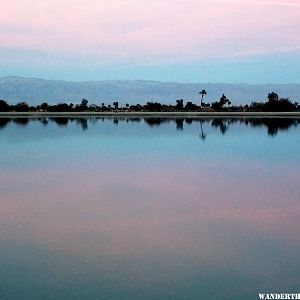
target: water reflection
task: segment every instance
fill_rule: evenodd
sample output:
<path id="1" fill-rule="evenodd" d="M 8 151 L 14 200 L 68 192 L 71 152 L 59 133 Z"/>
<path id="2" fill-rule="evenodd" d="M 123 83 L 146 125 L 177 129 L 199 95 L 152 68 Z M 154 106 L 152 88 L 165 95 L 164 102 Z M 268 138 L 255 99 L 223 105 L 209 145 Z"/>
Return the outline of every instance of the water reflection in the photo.
<path id="1" fill-rule="evenodd" d="M 168 118 L 150 117 L 146 117 L 148 118 L 144 118 L 144 120 L 150 127 L 157 126 L 162 125 L 160 124 L 166 123 L 171 121 L 172 120 Z"/>
<path id="2" fill-rule="evenodd" d="M 230 121 L 227 120 L 225 123 L 224 120 L 216 118 L 217 119 L 214 119 L 211 123 L 212 126 L 220 129 L 221 134 L 224 135 L 226 132 L 228 128 Z"/>
<path id="3" fill-rule="evenodd" d="M 66 117 L 52 117 L 54 118 L 49 118 L 51 122 L 52 121 L 55 122 L 58 126 L 62 126 L 62 127 L 66 126 L 71 119 Z"/>
<path id="4" fill-rule="evenodd" d="M 264 118 L 266 119 L 262 119 L 259 121 L 254 119 L 250 121 L 250 125 L 254 127 L 259 126 L 266 126 L 268 130 L 268 134 L 272 136 L 276 135 L 279 131 L 280 130 L 285 130 L 287 131 L 290 127 L 294 126 L 298 126 L 300 122 L 300 120 L 294 119 L 284 118 L 272 119 Z M 247 125 L 247 120 L 245 122 Z"/>
<path id="5" fill-rule="evenodd" d="M 13 121 L 15 123 L 18 125 L 23 126 L 25 126 L 29 123 L 30 119 L 26 118 L 14 118 Z"/>
<path id="6" fill-rule="evenodd" d="M 54 122 L 60 127 L 65 127 L 69 124 L 75 122 L 84 130 L 88 130 L 88 124 L 95 124 L 100 121 L 104 122 L 113 122 L 113 124 L 117 125 L 122 122 L 145 122 L 150 127 L 160 126 L 164 124 L 175 123 L 175 128 L 179 131 L 183 131 L 186 126 L 197 123 L 200 124 L 200 131 L 199 135 L 203 141 L 207 138 L 207 134 L 204 128 L 204 123 L 208 127 L 218 129 L 221 134 L 224 135 L 229 131 L 231 127 L 238 124 L 253 127 L 253 128 L 260 127 L 267 129 L 267 134 L 274 137 L 281 131 L 287 131 L 293 127 L 297 127 L 300 123 L 300 119 L 296 118 L 250 118 L 188 118 L 144 117 L 145 118 L 137 117 L 83 117 L 85 118 L 77 117 L 62 117 L 22 118 L 0 118 L 0 128 L 3 128 L 8 125 L 11 121 L 20 126 L 26 126 L 29 122 L 38 121 L 43 125 L 47 126 L 49 122 Z"/>
<path id="7" fill-rule="evenodd" d="M 46 126 L 48 123 L 48 119 L 46 118 L 38 118 L 38 120 L 42 125 Z"/>
<path id="8" fill-rule="evenodd" d="M 248 300 L 258 298 L 258 292 L 297 291 L 300 285 L 300 212 L 299 195 L 300 167 L 298 130 L 291 130 L 300 124 L 296 119 L 248 119 L 138 118 L 47 118 L 21 120 L 0 118 L 0 153 L 0 299 L 83 299 L 87 300 L 102 299 L 134 300 L 147 299 L 163 300 L 168 299 L 239 299 Z M 272 140 L 266 133 L 276 137 Z"/>
<path id="9" fill-rule="evenodd" d="M 5 127 L 11 120 L 12 119 L 6 118 L 0 118 L 0 129 Z"/>
<path id="10" fill-rule="evenodd" d="M 180 119 L 175 119 L 176 125 L 176 129 L 179 130 L 183 130 L 183 124 L 184 120 Z"/>
<path id="11" fill-rule="evenodd" d="M 200 122 L 200 127 L 201 131 L 200 138 L 203 140 L 201 141 L 205 141 L 206 137 L 206 134 L 204 133 L 202 123 L 204 122 Z"/>

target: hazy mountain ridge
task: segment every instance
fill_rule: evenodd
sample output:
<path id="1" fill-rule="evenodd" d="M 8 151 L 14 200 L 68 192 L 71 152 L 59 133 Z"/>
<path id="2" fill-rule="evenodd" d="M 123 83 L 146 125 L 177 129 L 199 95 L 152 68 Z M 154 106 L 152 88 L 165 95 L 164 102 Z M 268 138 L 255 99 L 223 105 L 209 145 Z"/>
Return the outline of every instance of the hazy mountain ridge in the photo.
<path id="1" fill-rule="evenodd" d="M 218 100 L 223 93 L 231 100 L 233 104 L 245 104 L 254 101 L 261 101 L 266 100 L 267 94 L 273 91 L 279 94 L 280 97 L 288 97 L 293 101 L 300 102 L 300 84 L 236 84 L 214 83 L 185 83 L 133 80 L 119 80 L 97 81 L 76 82 L 56 80 L 47 80 L 36 78 L 10 77 L 2 77 L 0 80 L 0 98 L 11 103 L 26 101 L 31 105 L 35 105 L 44 102 L 52 103 L 67 102 L 79 103 L 83 97 L 88 99 L 90 103 L 100 104 L 103 102 L 107 104 L 117 100 L 122 104 L 146 103 L 148 101 L 158 101 L 162 103 L 175 103 L 176 99 L 183 99 L 187 101 L 199 102 L 198 91 L 205 89 L 208 94 L 203 101 L 208 102 Z"/>

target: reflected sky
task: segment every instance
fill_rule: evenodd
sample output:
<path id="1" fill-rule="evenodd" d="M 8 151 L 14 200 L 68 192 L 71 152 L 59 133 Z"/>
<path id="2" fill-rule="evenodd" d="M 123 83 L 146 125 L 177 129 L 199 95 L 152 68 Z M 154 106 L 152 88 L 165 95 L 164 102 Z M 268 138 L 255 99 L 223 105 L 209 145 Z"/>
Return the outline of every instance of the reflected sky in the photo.
<path id="1" fill-rule="evenodd" d="M 300 210 L 299 195 L 300 163 L 299 155 L 300 145 L 299 135 L 300 131 L 297 120 L 279 120 L 280 125 L 274 121 L 248 122 L 237 120 L 150 120 L 138 119 L 134 120 L 114 119 L 68 119 L 56 121 L 51 119 L 33 120 L 8 120 L 0 131 L 1 158 L 0 189 L 0 299 L 256 299 L 258 292 L 299 292 L 300 280 Z M 277 129 L 277 134 L 268 134 L 270 126 Z M 201 140 L 201 129 L 207 137 Z M 227 126 L 225 134 L 220 129 Z"/>

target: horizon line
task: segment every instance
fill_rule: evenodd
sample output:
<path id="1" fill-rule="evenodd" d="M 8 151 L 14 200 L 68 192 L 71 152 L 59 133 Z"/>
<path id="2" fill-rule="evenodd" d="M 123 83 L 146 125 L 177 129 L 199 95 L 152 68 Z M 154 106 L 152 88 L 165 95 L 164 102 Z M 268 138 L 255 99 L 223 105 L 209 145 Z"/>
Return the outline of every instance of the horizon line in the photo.
<path id="1" fill-rule="evenodd" d="M 220 81 L 212 82 L 213 81 L 207 82 L 195 82 L 173 81 L 166 81 L 151 79 L 101 79 L 97 80 L 93 79 L 89 80 L 79 80 L 57 79 L 50 78 L 36 77 L 30 77 L 18 75 L 6 75 L 4 76 L 0 76 L 0 79 L 16 78 L 21 79 L 30 79 L 34 80 L 51 81 L 56 81 L 74 83 L 78 83 L 99 82 L 116 82 L 120 81 L 131 82 L 139 82 L 137 81 L 146 82 L 168 83 L 189 84 L 217 84 L 238 85 L 292 85 L 300 85 L 300 82 L 285 82 L 277 83 L 271 82 L 259 83 L 237 82 L 218 82 Z"/>

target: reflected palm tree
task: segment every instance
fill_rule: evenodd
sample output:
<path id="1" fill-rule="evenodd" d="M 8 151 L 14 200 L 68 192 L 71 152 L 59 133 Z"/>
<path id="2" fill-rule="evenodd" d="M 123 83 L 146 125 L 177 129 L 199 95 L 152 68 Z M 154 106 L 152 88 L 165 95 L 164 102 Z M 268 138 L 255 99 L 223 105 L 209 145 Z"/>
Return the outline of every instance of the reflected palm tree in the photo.
<path id="1" fill-rule="evenodd" d="M 200 123 L 201 135 L 199 135 L 203 142 L 204 140 L 205 142 L 206 136 L 206 135 L 203 130 L 203 125 L 202 127 L 203 120 L 201 120 Z"/>

